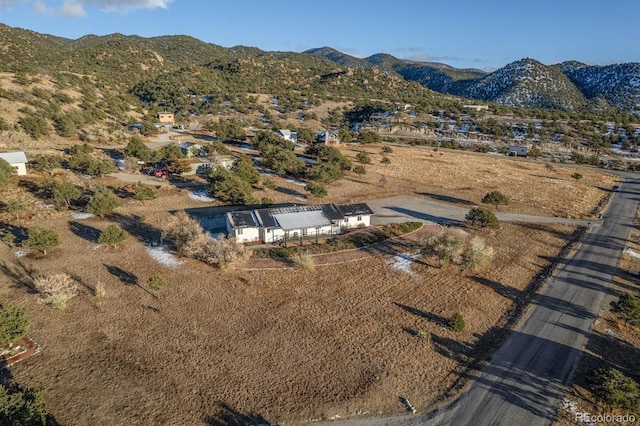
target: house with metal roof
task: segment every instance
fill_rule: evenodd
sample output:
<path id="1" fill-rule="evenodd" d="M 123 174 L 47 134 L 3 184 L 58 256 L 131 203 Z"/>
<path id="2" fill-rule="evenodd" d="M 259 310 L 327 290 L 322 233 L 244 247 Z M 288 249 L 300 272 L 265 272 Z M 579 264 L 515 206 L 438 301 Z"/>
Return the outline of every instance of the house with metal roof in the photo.
<path id="1" fill-rule="evenodd" d="M 340 234 L 343 229 L 354 228 L 370 225 L 370 218 L 373 212 L 365 203 L 358 204 L 338 205 L 330 204 L 289 206 L 230 212 L 226 216 L 227 230 L 230 236 L 235 237 L 237 242 L 244 243 L 256 242 L 267 243 L 283 242 L 311 237 L 323 237 Z"/>
<path id="2" fill-rule="evenodd" d="M 298 136 L 297 132 L 293 132 L 287 129 L 282 129 L 278 130 L 277 135 L 288 141 L 289 141 L 293 142 L 297 144 Z"/>
<path id="3" fill-rule="evenodd" d="M 0 158 L 6 161 L 10 165 L 16 169 L 16 175 L 27 175 L 26 163 L 28 162 L 25 152 L 21 151 L 17 151 L 13 152 L 0 153 Z"/>

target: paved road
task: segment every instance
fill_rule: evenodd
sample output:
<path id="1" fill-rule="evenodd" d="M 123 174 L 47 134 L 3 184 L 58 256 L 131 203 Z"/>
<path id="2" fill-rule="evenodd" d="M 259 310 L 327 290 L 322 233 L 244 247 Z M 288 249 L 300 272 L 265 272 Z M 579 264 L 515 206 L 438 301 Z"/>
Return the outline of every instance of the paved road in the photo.
<path id="1" fill-rule="evenodd" d="M 444 224 L 452 224 L 461 223 L 469 211 L 474 205 L 470 203 L 461 205 L 445 203 L 439 200 L 421 196 L 399 195 L 378 199 L 367 200 L 366 202 L 375 213 L 372 217 L 372 225 L 379 225 L 407 220 L 429 221 Z M 600 221 L 591 221 L 542 216 L 535 216 L 511 213 L 497 212 L 496 216 L 501 221 L 518 221 L 522 222 L 576 224 L 581 225 L 594 224 Z"/>
<path id="2" fill-rule="evenodd" d="M 602 222 L 596 225 L 573 256 L 565 261 L 534 300 L 522 319 L 490 362 L 473 381 L 468 390 L 450 405 L 432 413 L 381 418 L 360 419 L 343 423 L 352 425 L 550 425 L 554 421 L 564 391 L 581 356 L 590 328 L 600 309 L 606 306 L 611 299 L 609 291 L 611 280 L 633 222 L 640 199 L 640 179 L 632 175 L 625 175 L 625 183 L 612 200 Z"/>

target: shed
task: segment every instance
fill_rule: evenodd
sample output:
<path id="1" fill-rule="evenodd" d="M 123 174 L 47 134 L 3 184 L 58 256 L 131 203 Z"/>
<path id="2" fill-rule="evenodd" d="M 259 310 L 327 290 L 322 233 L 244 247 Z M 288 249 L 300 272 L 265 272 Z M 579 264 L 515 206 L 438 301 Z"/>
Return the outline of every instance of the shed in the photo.
<path id="1" fill-rule="evenodd" d="M 0 153 L 0 158 L 6 161 L 10 165 L 16 169 L 16 175 L 27 175 L 26 163 L 28 162 L 26 155 L 24 151 L 16 151 L 12 152 Z"/>

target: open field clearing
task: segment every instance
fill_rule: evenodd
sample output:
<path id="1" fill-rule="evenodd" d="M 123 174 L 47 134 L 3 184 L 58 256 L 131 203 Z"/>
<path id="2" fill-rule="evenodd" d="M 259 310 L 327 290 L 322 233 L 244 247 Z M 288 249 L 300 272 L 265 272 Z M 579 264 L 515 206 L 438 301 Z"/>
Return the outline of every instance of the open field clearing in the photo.
<path id="1" fill-rule="evenodd" d="M 173 211 L 202 212 L 201 220 L 219 230 L 225 206 L 205 198 L 201 187 L 177 187 L 157 179 L 158 200 L 142 202 L 132 199 L 134 182 L 125 184 L 113 176 L 90 180 L 60 171 L 54 177 L 70 181 L 87 191 L 97 181 L 109 185 L 120 197 L 122 205 L 106 220 L 54 209 L 34 193 L 37 176 L 22 177 L 19 185 L 3 189 L 3 197 L 22 196 L 28 208 L 18 220 L 2 212 L 2 226 L 19 232 L 38 225 L 59 231 L 63 245 L 43 257 L 34 254 L 18 257 L 19 250 L 0 243 L 0 298 L 26 308 L 32 320 L 30 336 L 40 344 L 41 353 L 10 368 L 15 380 L 25 386 L 44 389 L 51 412 L 61 424 L 225 424 L 264 420 L 281 423 L 403 412 L 405 408 L 399 398 L 406 398 L 420 411 L 432 408 L 457 392 L 467 376 L 497 347 L 516 304 L 521 304 L 531 283 L 573 237 L 575 226 L 503 223 L 499 230 L 468 231 L 483 237 L 496 253 L 490 266 L 472 270 L 453 265 L 438 269 L 434 259 L 415 256 L 414 242 L 438 229 L 430 225 L 398 243 L 398 253 L 331 254 L 313 269 L 253 270 L 262 263 L 252 259 L 245 267 L 223 273 L 191 259 L 176 258 L 156 246 Z M 369 151 L 374 162 L 363 177 L 350 174 L 329 187 L 329 196 L 323 200 L 308 198 L 306 202 L 354 202 L 387 195 L 410 194 L 470 207 L 491 190 L 502 190 L 512 201 L 498 210 L 541 215 L 589 216 L 607 196 L 614 178 L 599 172 L 584 170 L 582 180 L 572 178 L 573 169 L 548 169 L 540 164 L 459 153 L 394 147 L 391 165 L 380 165 L 376 146 L 348 146 L 340 149 L 352 158 L 360 149 Z M 66 271 L 78 284 L 81 292 L 61 311 L 45 305 L 30 290 L 34 277 Z M 298 202 L 305 191 L 297 181 L 271 175 L 277 189 L 256 189 L 255 198 L 270 197 L 276 202 Z M 132 235 L 115 250 L 97 243 L 99 233 L 114 222 Z M 466 329 L 457 333 L 448 328 L 448 321 L 458 311 L 466 319 Z M 149 290 L 145 283 L 156 274 L 168 283 L 158 294 Z M 379 183 L 382 172 L 388 179 L 386 186 Z M 105 288 L 104 297 L 96 297 L 100 286 Z"/>
<path id="2" fill-rule="evenodd" d="M 219 272 L 190 259 L 170 268 L 150 258 L 143 241 L 154 238 L 163 219 L 162 214 L 150 214 L 142 226 L 129 228 L 134 237 L 115 250 L 98 246 L 95 235 L 109 223 L 95 218 L 73 220 L 62 214 L 48 220 L 48 226 L 59 230 L 65 245 L 43 259 L 17 258 L 4 244 L 1 249 L 3 280 L 0 296 L 27 308 L 33 321 L 31 336 L 41 345 L 41 354 L 10 368 L 18 383 L 47 389 L 47 400 L 56 419 L 64 424 L 174 424 L 214 422 L 235 415 L 259 415 L 270 421 L 284 422 L 383 412 L 403 412 L 397 396 L 404 396 L 421 409 L 440 401 L 440 397 L 463 374 L 467 365 L 484 356 L 472 347 L 480 339 L 486 339 L 530 281 L 564 245 L 573 228 L 562 226 L 503 225 L 500 230 L 481 233 L 497 251 L 493 266 L 481 271 L 460 270 L 456 265 L 439 270 L 429 258 L 415 261 L 409 269 L 394 267 L 394 257 L 371 257 L 352 263 L 301 270 Z M 27 288 L 32 276 L 60 271 L 70 273 L 81 285 L 81 295 L 71 300 L 65 310 L 55 310 L 41 303 Z M 145 288 L 146 279 L 159 273 L 169 284 L 157 297 Z M 448 319 L 459 310 L 467 320 L 467 329 L 456 334 L 445 326 Z M 93 293 L 98 282 L 106 287 L 106 296 L 98 304 Z M 129 213 L 120 213 L 114 220 L 126 225 Z"/>

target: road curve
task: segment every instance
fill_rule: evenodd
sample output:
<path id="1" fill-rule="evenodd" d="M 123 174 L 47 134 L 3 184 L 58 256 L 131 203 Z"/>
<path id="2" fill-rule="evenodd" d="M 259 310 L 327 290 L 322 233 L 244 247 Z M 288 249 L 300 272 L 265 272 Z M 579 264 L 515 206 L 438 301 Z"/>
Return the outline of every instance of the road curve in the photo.
<path id="1" fill-rule="evenodd" d="M 610 299 L 610 284 L 637 211 L 640 198 L 640 180 L 636 175 L 625 174 L 626 180 L 620 191 L 614 195 L 602 220 L 595 225 L 571 258 L 565 259 L 532 302 L 520 321 L 488 364 L 473 380 L 467 391 L 451 404 L 432 413 L 351 420 L 331 424 L 374 425 L 549 425 L 553 423 L 564 391 L 581 356 L 591 326 L 599 311 Z"/>

